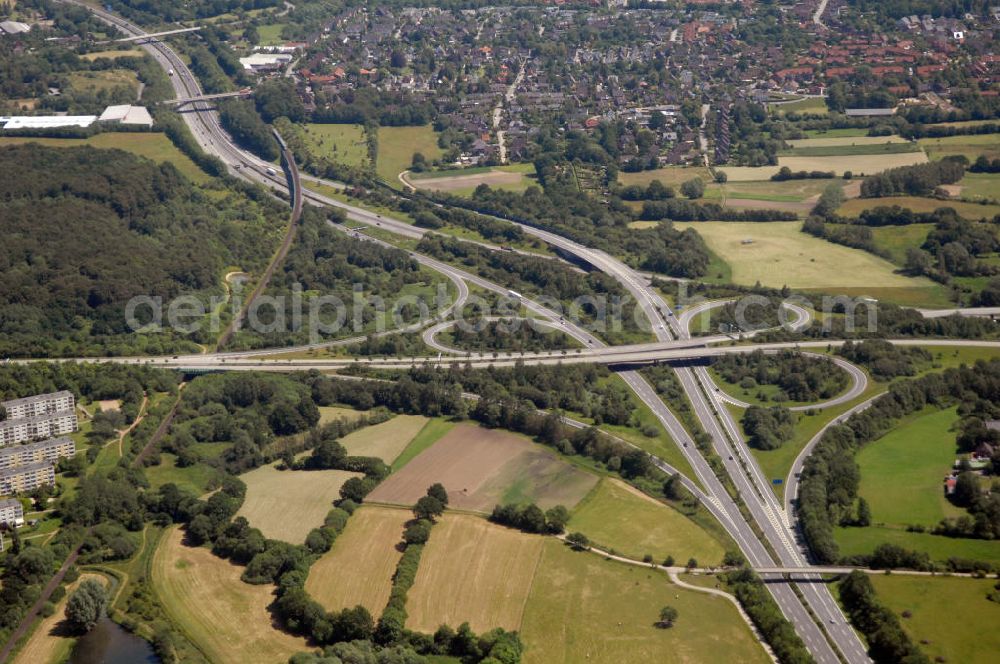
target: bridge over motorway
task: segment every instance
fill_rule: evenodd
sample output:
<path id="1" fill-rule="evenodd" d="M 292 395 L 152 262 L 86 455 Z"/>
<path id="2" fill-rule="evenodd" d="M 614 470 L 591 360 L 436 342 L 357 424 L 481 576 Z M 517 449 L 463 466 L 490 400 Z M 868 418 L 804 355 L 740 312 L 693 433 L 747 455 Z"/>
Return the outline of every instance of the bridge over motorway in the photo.
<path id="1" fill-rule="evenodd" d="M 253 90 L 248 87 L 237 91 L 182 97 L 159 102 L 164 105 L 173 105 L 179 108 L 185 105 L 198 102 L 209 101 L 227 98 L 238 97 L 247 97 L 253 95 Z"/>
<path id="2" fill-rule="evenodd" d="M 145 33 L 112 40 L 117 43 L 134 42 L 148 39 L 152 39 L 177 34 L 187 33 L 202 30 L 200 26 L 193 27 L 177 29 L 154 33 Z"/>

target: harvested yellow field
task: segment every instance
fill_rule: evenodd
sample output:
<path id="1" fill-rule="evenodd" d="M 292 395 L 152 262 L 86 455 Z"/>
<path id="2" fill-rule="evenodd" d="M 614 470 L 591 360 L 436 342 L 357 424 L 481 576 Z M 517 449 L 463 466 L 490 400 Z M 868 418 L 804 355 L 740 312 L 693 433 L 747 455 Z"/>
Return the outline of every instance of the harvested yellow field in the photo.
<path id="1" fill-rule="evenodd" d="M 402 553 L 396 547 L 401 542 L 404 525 L 413 516 L 409 510 L 365 505 L 357 510 L 350 518 L 347 526 L 334 543 L 333 547 L 311 567 L 305 587 L 309 594 L 326 609 L 332 611 L 362 605 L 377 619 L 387 604 L 392 585 L 392 578 Z"/>
<path id="2" fill-rule="evenodd" d="M 409 616 L 406 627 L 429 634 L 442 624 L 457 625 L 467 621 L 478 634 L 498 626 L 512 631 L 520 628 L 525 606 L 533 581 L 545 538 L 528 534 L 493 524 L 482 518 L 463 514 L 446 514 L 434 528 L 422 556 L 415 583 L 408 594 L 407 609 Z"/>
<path id="3" fill-rule="evenodd" d="M 862 175 L 870 175 L 898 167 L 924 163 L 928 161 L 927 155 L 922 152 L 907 152 L 899 153 L 810 157 L 802 156 L 779 156 L 779 167 L 787 167 L 794 171 L 832 171 L 839 176 L 847 171 L 851 171 L 855 177 Z"/>
<path id="4" fill-rule="evenodd" d="M 728 182 L 767 181 L 780 170 L 780 166 L 762 166 L 758 167 L 738 166 L 721 166 L 715 170 L 725 172 Z"/>
<path id="5" fill-rule="evenodd" d="M 208 548 L 184 546 L 182 530 L 173 527 L 164 536 L 153 557 L 151 575 L 157 596 L 171 620 L 214 664 L 269 664 L 286 661 L 297 652 L 310 650 L 306 640 L 279 630 L 267 608 L 274 599 L 274 587 L 270 585 L 249 585 L 240 579 L 243 568 L 212 554 Z"/>
<path id="6" fill-rule="evenodd" d="M 846 137 L 828 137 L 790 140 L 786 141 L 791 147 L 797 148 L 873 145 L 883 145 L 887 143 L 905 143 L 909 141 L 897 135 L 891 136 L 868 136 Z"/>
<path id="7" fill-rule="evenodd" d="M 18 651 L 13 660 L 14 664 L 34 664 L 65 661 L 68 657 L 76 636 L 67 629 L 64 623 L 64 614 L 69 595 L 84 581 L 90 579 L 96 580 L 107 586 L 107 580 L 102 574 L 84 573 L 76 581 L 66 587 L 66 596 L 56 604 L 54 614 L 41 620 L 23 647 Z"/>
<path id="8" fill-rule="evenodd" d="M 710 171 L 704 167 L 683 167 L 675 166 L 637 172 L 619 172 L 618 181 L 625 186 L 635 185 L 646 186 L 654 180 L 659 180 L 663 185 L 678 187 L 683 183 L 698 177 L 706 183 L 713 182 L 713 177 Z"/>
<path id="9" fill-rule="evenodd" d="M 139 49 L 129 49 L 127 50 L 116 50 L 102 51 L 85 54 L 80 56 L 82 60 L 92 61 L 101 58 L 115 59 L 125 57 L 143 57 L 146 53 Z"/>
<path id="10" fill-rule="evenodd" d="M 278 470 L 275 465 L 263 466 L 241 476 L 247 487 L 246 498 L 237 515 L 245 517 L 253 527 L 259 528 L 266 537 L 296 544 L 303 543 L 310 530 L 322 525 L 325 517 L 338 497 L 340 488 L 347 479 L 362 474 L 336 470 L 314 470 L 306 471 Z"/>
<path id="11" fill-rule="evenodd" d="M 427 423 L 429 419 L 421 416 L 403 415 L 398 415 L 387 421 L 376 425 L 365 427 L 346 436 L 340 442 L 351 456 L 363 456 L 378 457 L 388 464 L 392 463 Z"/>
<path id="12" fill-rule="evenodd" d="M 340 419 L 344 419 L 349 421 L 353 421 L 361 417 L 365 413 L 352 408 L 332 406 L 326 406 L 324 407 L 319 407 L 320 417 L 319 424 L 322 425 Z"/>
<path id="13" fill-rule="evenodd" d="M 895 273 L 895 266 L 885 260 L 866 252 L 831 243 L 801 232 L 801 222 L 772 222 L 764 223 L 742 222 L 689 222 L 674 224 L 679 229 L 694 228 L 705 240 L 709 247 L 732 267 L 732 282 L 743 285 L 752 285 L 759 281 L 763 286 L 799 288 L 869 287 L 876 288 L 908 288 L 933 285 L 929 280 L 912 278 Z"/>

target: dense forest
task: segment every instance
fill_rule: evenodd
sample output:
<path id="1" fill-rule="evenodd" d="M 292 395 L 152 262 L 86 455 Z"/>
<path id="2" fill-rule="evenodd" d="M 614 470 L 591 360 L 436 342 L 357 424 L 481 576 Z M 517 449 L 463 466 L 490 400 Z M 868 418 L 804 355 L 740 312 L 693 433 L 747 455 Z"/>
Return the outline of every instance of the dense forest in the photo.
<path id="1" fill-rule="evenodd" d="M 0 308 L 0 356 L 25 356 L 160 353 L 193 348 L 192 343 L 172 332 L 137 335 L 126 324 L 125 306 L 131 297 L 144 296 L 163 298 L 164 303 L 179 295 L 221 293 L 220 281 L 224 267 L 236 264 L 249 271 L 259 268 L 270 254 L 282 214 L 279 208 L 243 200 L 210 198 L 186 181 L 170 163 L 156 164 L 122 151 L 87 148 L 56 149 L 30 144 L 0 148 L 0 166 L 5 174 L 0 183 L 0 198 L 4 207 L 4 241 L 0 247 Z M 144 323 L 150 319 L 148 306 L 135 312 Z"/>

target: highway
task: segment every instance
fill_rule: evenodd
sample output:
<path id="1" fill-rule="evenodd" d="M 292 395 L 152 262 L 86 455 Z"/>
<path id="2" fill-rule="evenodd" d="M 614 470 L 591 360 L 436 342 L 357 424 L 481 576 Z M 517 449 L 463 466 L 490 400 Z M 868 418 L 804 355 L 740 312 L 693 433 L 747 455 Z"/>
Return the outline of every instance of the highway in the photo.
<path id="1" fill-rule="evenodd" d="M 677 368 L 679 379 L 741 499 L 764 538 L 760 540 L 685 429 L 644 378 L 634 371 L 622 370 L 620 375 L 657 417 L 678 444 L 704 490 L 705 505 L 733 537 L 754 568 L 803 569 L 807 564 L 795 543 L 787 511 L 778 502 L 712 384 L 690 367 Z M 609 348 L 588 332 L 567 322 L 564 329 L 587 346 L 580 350 L 551 353 L 500 354 L 497 358 L 481 356 L 460 359 L 476 365 L 499 365 L 526 362 L 539 364 L 595 362 L 625 366 L 670 360 L 703 358 L 718 353 L 808 347 L 809 343 L 763 344 L 752 346 L 705 346 L 728 341 L 729 337 L 690 339 L 687 329 L 676 321 L 658 292 L 638 273 L 604 252 L 586 247 L 548 231 L 521 224 L 523 230 L 618 280 L 634 298 L 652 325 L 657 343 Z M 785 616 L 792 622 L 814 658 L 823 664 L 839 663 L 838 651 L 851 664 L 869 661 L 862 643 L 847 623 L 826 587 L 813 582 L 798 585 L 805 605 L 790 584 L 767 584 Z M 409 368 L 415 361 L 396 359 L 266 360 L 243 353 L 162 358 L 115 358 L 96 361 L 132 362 L 190 370 L 259 370 L 282 371 L 305 369 L 333 370 L 360 363 L 385 368 Z M 235 146 L 219 124 L 217 114 L 199 101 L 183 116 L 199 145 L 228 164 L 232 172 L 281 192 L 287 186 L 269 164 Z M 308 202 L 342 208 L 348 219 L 412 238 L 420 238 L 426 231 L 306 190 L 303 194 Z M 172 82 L 178 98 L 202 96 L 200 85 L 185 65 L 167 45 L 155 40 L 141 44 L 164 69 L 173 69 Z M 501 287 L 428 258 L 413 255 L 420 262 L 452 278 L 495 290 Z M 143 36 L 143 30 L 105 11 L 82 5 L 131 36 Z M 521 302 L 530 310 L 552 320 L 555 313 L 525 299 Z M 416 363 L 445 364 L 456 362 L 456 357 L 419 358 Z M 306 181 L 331 187 L 339 184 L 311 177 Z M 813 345 L 823 347 L 836 343 L 824 340 Z"/>

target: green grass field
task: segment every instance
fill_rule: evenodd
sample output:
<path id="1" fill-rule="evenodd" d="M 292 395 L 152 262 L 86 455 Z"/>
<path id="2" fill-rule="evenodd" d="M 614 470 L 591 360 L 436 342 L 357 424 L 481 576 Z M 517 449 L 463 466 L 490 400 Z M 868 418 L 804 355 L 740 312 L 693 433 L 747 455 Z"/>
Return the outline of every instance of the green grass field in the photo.
<path id="1" fill-rule="evenodd" d="M 364 127 L 357 124 L 320 124 L 310 123 L 303 125 L 302 136 L 309 149 L 314 155 L 327 158 L 340 163 L 361 168 L 368 168 L 370 164 L 367 142 Z"/>
<path id="2" fill-rule="evenodd" d="M 829 113 L 825 99 L 816 97 L 804 98 L 797 101 L 785 104 L 771 104 L 769 107 L 772 112 L 781 115 L 783 115 L 794 112 L 802 114 L 814 114 L 825 115 Z"/>
<path id="3" fill-rule="evenodd" d="M 907 196 L 900 197 L 855 199 L 847 200 L 837 211 L 842 216 L 857 217 L 862 211 L 882 207 L 900 206 L 919 213 L 928 213 L 944 207 L 950 207 L 963 217 L 975 220 L 983 218 L 992 219 L 995 215 L 1000 214 L 1000 205 L 986 205 L 954 200 L 943 201 L 938 199 Z"/>
<path id="4" fill-rule="evenodd" d="M 485 184 L 494 189 L 520 193 L 536 184 L 534 164 L 529 163 L 490 167 L 480 167 L 465 169 L 455 169 L 443 171 L 428 171 L 408 174 L 407 178 L 417 188 L 446 192 L 459 196 L 471 196 L 480 185 Z"/>
<path id="5" fill-rule="evenodd" d="M 392 187 L 402 187 L 397 176 L 402 172 L 409 169 L 414 154 L 418 152 L 431 161 L 440 157 L 442 152 L 437 143 L 437 134 L 430 125 L 412 127 L 378 127 L 378 157 L 376 169 L 378 175 Z"/>
<path id="6" fill-rule="evenodd" d="M 62 138 L 8 137 L 0 137 L 0 146 L 33 142 L 52 147 L 72 147 L 84 145 L 105 149 L 118 148 L 158 162 L 169 161 L 184 175 L 199 185 L 213 179 L 198 167 L 191 159 L 177 149 L 163 133 L 127 132 L 104 132 L 86 139 Z"/>
<path id="7" fill-rule="evenodd" d="M 914 153 L 921 152 L 920 147 L 913 143 L 888 141 L 880 144 L 876 143 L 869 143 L 834 145 L 811 145 L 799 147 L 780 153 L 781 156 L 796 157 L 831 157 L 864 155 L 869 156 L 877 156 L 893 154 Z"/>
<path id="8" fill-rule="evenodd" d="M 895 266 L 885 260 L 863 251 L 833 244 L 801 232 L 800 222 L 772 222 L 766 223 L 738 222 L 695 222 L 674 224 L 681 229 L 692 227 L 703 237 L 710 248 L 731 266 L 733 282 L 744 285 L 752 285 L 759 281 L 762 285 L 774 287 L 833 289 L 848 287 L 869 287 L 885 289 L 922 287 L 930 291 L 938 288 L 930 280 L 909 278 L 895 273 Z M 753 241 L 749 244 L 743 244 L 748 239 Z"/>
<path id="9" fill-rule="evenodd" d="M 712 536 L 676 510 L 658 502 L 616 479 L 606 478 L 576 507 L 566 530 L 584 532 L 595 544 L 607 549 L 613 549 L 625 556 L 638 559 L 649 553 L 658 563 L 671 554 L 677 561 L 685 561 L 693 557 L 706 566 L 721 562 L 724 552 L 724 546 Z"/>
<path id="10" fill-rule="evenodd" d="M 867 137 L 867 129 L 863 128 L 844 128 L 840 129 L 832 129 L 808 130 L 804 133 L 810 138 L 835 138 L 858 137 Z"/>
<path id="11" fill-rule="evenodd" d="M 801 202 L 819 195 L 830 184 L 831 180 L 788 180 L 783 182 L 767 181 L 750 183 L 742 182 L 733 182 L 723 185 L 709 184 L 706 190 L 705 199 L 711 201 L 729 199 L 741 199 L 780 202 Z M 842 179 L 832 181 L 838 183 L 843 183 Z"/>
<path id="12" fill-rule="evenodd" d="M 962 187 L 960 196 L 964 199 L 971 200 L 982 200 L 980 199 L 993 200 L 1000 199 L 1000 174 L 976 173 L 967 173 L 963 179 L 957 184 Z"/>
<path id="13" fill-rule="evenodd" d="M 919 139 L 918 142 L 932 160 L 936 160 L 953 155 L 964 155 L 973 163 L 979 155 L 984 155 L 991 159 L 1000 158 L 1000 134 L 984 134 L 986 135 L 956 136 Z"/>
<path id="14" fill-rule="evenodd" d="M 281 33 L 286 24 L 280 23 L 261 25 L 257 26 L 257 29 L 261 45 L 275 45 L 283 43 Z"/>
<path id="15" fill-rule="evenodd" d="M 934 224 L 914 224 L 906 226 L 891 226 L 871 228 L 874 243 L 876 247 L 889 253 L 894 264 L 904 266 L 907 250 L 911 248 L 919 248 L 924 242 L 930 232 L 934 228 Z"/>
<path id="16" fill-rule="evenodd" d="M 912 639 L 920 644 L 920 649 L 933 661 L 969 664 L 988 664 L 996 661 L 996 656 L 1000 651 L 1000 630 L 995 629 L 1000 623 L 1000 603 L 990 601 L 986 598 L 996 581 L 953 577 L 924 578 L 898 575 L 870 577 L 879 599 L 899 616 L 904 630 Z"/>
<path id="17" fill-rule="evenodd" d="M 182 468 L 176 467 L 176 457 L 169 453 L 161 453 L 161 464 L 154 466 L 150 466 L 145 469 L 145 474 L 150 484 L 151 488 L 155 489 L 167 483 L 173 483 L 182 488 L 187 488 L 196 495 L 200 495 L 207 491 L 210 482 L 219 475 L 219 471 L 212 467 L 201 463 Z"/>
<path id="18" fill-rule="evenodd" d="M 907 419 L 886 435 L 863 448 L 856 456 L 861 472 L 860 495 L 868 501 L 872 511 L 872 523 L 904 527 L 912 523 L 932 527 L 945 517 L 959 516 L 965 512 L 951 505 L 944 496 L 943 480 L 958 455 L 955 445 L 955 432 L 950 430 L 958 418 L 955 407 L 944 410 L 927 409 Z"/>
<path id="19" fill-rule="evenodd" d="M 721 664 L 734 662 L 763 663 L 770 660 L 732 604 L 723 599 L 680 588 L 669 583 L 663 573 L 606 560 L 587 552 L 576 552 L 552 539 L 545 541 L 541 559 L 524 612 L 520 634 L 525 644 L 523 664 L 594 662 L 642 662 L 665 661 L 677 663 Z M 654 627 L 660 608 L 668 604 L 678 610 L 679 618 L 671 630 Z"/>
<path id="20" fill-rule="evenodd" d="M 879 544 L 887 543 L 926 553 L 935 561 L 942 563 L 953 557 L 1000 563 L 1000 541 L 954 538 L 935 535 L 929 533 L 909 532 L 905 530 L 872 526 L 865 528 L 835 528 L 835 538 L 842 556 L 871 554 Z"/>

